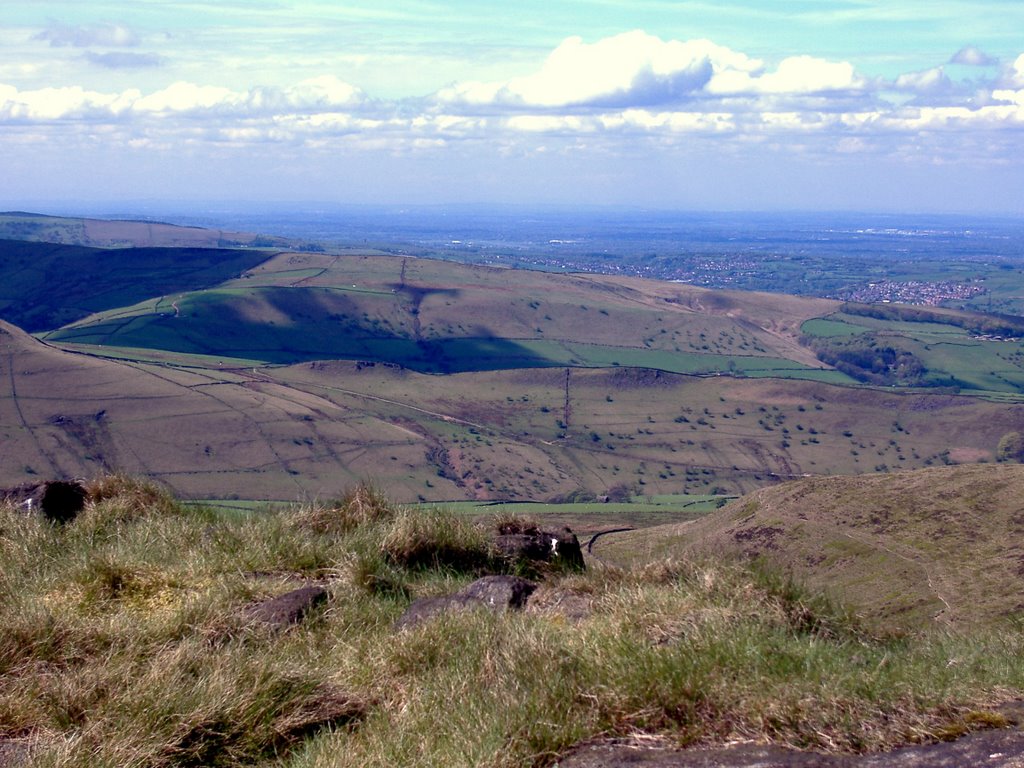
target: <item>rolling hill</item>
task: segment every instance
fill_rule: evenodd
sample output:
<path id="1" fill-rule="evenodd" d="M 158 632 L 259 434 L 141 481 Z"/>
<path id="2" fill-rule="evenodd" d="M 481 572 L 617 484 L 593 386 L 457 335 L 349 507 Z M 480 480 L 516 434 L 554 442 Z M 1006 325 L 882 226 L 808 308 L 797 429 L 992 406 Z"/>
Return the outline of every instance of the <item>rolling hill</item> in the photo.
<path id="1" fill-rule="evenodd" d="M 811 380 L 840 384 L 939 390 L 1013 399 L 1024 397 L 1023 318 L 929 308 L 859 305 L 754 292 L 714 291 L 686 285 L 604 275 L 552 274 L 356 252 L 329 254 L 285 252 L 270 256 L 235 276 L 229 274 L 238 260 L 221 259 L 216 268 L 229 278 L 200 290 L 172 291 L 175 286 L 208 276 L 186 274 L 184 260 L 162 294 L 151 293 L 138 303 L 114 307 L 108 298 L 102 310 L 50 331 L 45 338 L 59 343 L 111 347 L 230 357 L 273 365 L 335 358 L 390 363 L 427 374 L 552 367 L 595 368 L 632 367 L 686 374 L 717 374 Z M 133 296 L 147 292 L 139 285 Z"/>
<path id="2" fill-rule="evenodd" d="M 1003 464 L 948 467 L 861 477 L 807 478 L 759 490 L 689 524 L 660 526 L 607 538 L 595 550 L 602 558 L 634 562 L 704 552 L 762 558 L 815 588 L 825 590 L 856 609 L 873 624 L 887 629 L 914 628 L 930 622 L 963 628 L 978 623 L 990 623 L 1024 615 L 1024 597 L 1020 589 L 1024 561 L 1024 466 Z"/>
<path id="3" fill-rule="evenodd" d="M 214 360 L 210 370 L 105 360 L 48 347 L 12 326 L 0 322 L 0 439 L 4 448 L 0 482 L 7 485 L 38 478 L 93 475 L 103 471 L 124 471 L 155 478 L 189 496 L 238 496 L 292 500 L 328 489 L 336 494 L 385 462 L 384 451 L 401 453 L 409 440 L 405 431 L 369 415 L 342 408 L 316 396 L 290 390 L 278 394 L 273 388 L 252 389 L 249 378 L 217 368 Z"/>
<path id="4" fill-rule="evenodd" d="M 619 276 L 541 273 L 353 251 L 330 253 L 130 247 L 109 250 L 3 240 L 0 271 L 7 301 L 0 315 L 38 332 L 35 339 L 8 326 L 2 341 L 5 455 L 0 482 L 13 483 L 51 472 L 86 474 L 90 468 L 120 469 L 161 479 L 182 495 L 220 498 L 241 495 L 289 501 L 299 495 L 336 494 L 359 478 L 373 477 L 398 501 L 453 499 L 541 500 L 582 490 L 594 495 L 734 494 L 806 475 L 858 474 L 990 460 L 1005 433 L 1024 430 L 1020 340 L 983 338 L 960 316 L 865 316 L 835 301 L 703 288 Z M 839 366 L 848 359 L 881 360 L 881 382 L 910 354 L 928 361 L 929 386 L 860 382 L 865 368 Z M 838 356 L 833 367 L 812 338 Z"/>
<path id="5" fill-rule="evenodd" d="M 0 217 L 0 239 L 107 248 L 120 247 L 183 247 L 187 248 L 288 247 L 289 243 L 285 238 L 197 227 L 181 226 L 161 222 L 147 221 L 109 220 L 45 215 L 26 212 L 1 212 Z"/>
<path id="6" fill-rule="evenodd" d="M 168 292 L 215 285 L 266 259 L 269 254 L 256 250 L 195 247 L 96 248 L 0 239 L 0 318 L 32 332 L 54 329 L 101 310 L 115 308 Z"/>
<path id="7" fill-rule="evenodd" d="M 685 375 L 629 368 L 485 371 L 437 376 L 374 362 L 322 361 L 285 366 L 259 366 L 232 358 L 166 356 L 161 360 L 109 359 L 56 348 L 6 325 L 0 341 L 0 403 L 4 450 L 0 483 L 13 484 L 44 474 L 90 474 L 100 469 L 117 469 L 158 478 L 185 496 L 208 498 L 236 496 L 290 500 L 302 495 L 334 495 L 361 478 L 372 478 L 400 501 L 451 499 L 545 499 L 583 488 L 599 496 L 620 485 L 640 495 L 745 491 L 805 474 L 858 473 L 991 458 L 1004 431 L 1024 428 L 1024 408 L 1018 405 L 943 394 L 879 391 L 806 381 Z"/>
<path id="8" fill-rule="evenodd" d="M 760 294 L 720 293 L 680 285 L 602 276 L 565 275 L 472 266 L 430 260 L 354 254 L 330 255 L 285 253 L 213 288 L 99 313 L 46 335 L 52 341 L 230 356 L 279 364 L 322 359 L 376 360 L 430 373 L 539 367 L 647 367 L 682 373 L 724 371 L 848 382 L 852 380 L 825 367 L 797 340 L 800 322 L 835 308 L 835 303 L 806 300 L 788 301 Z"/>

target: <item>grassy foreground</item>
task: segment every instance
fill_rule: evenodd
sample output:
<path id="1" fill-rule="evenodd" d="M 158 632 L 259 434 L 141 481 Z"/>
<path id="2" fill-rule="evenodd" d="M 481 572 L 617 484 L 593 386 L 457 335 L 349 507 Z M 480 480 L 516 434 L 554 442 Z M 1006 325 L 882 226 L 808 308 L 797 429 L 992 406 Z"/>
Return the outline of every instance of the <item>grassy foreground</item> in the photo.
<path id="1" fill-rule="evenodd" d="M 90 506 L 77 520 L 61 528 L 0 506 L 0 740 L 34 744 L 33 766 L 550 766 L 573 743 L 599 735 L 653 733 L 680 744 L 750 738 L 833 751 L 873 751 L 903 742 L 948 737 L 1000 718 L 985 709 L 1024 690 L 1024 636 L 1014 628 L 975 636 L 936 631 L 914 636 L 869 636 L 852 617 L 782 580 L 747 566 L 709 561 L 666 562 L 631 571 L 593 566 L 585 575 L 549 574 L 527 610 L 518 614 L 458 613 L 397 634 L 391 626 L 413 597 L 451 592 L 494 564 L 485 530 L 447 511 L 397 508 L 363 487 L 335 503 L 240 518 L 183 506 L 153 487 L 117 476 L 94 481 Z M 275 632 L 245 620 L 246 606 L 313 580 L 326 585 L 332 596 L 324 609 L 291 629 Z M 317 713 L 346 701 L 348 721 L 316 730 Z"/>

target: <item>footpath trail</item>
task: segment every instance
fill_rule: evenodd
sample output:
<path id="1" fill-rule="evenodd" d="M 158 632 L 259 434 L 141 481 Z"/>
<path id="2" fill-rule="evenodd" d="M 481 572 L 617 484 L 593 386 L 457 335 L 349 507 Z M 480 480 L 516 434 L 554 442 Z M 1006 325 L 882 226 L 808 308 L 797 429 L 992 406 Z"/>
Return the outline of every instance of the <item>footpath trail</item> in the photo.
<path id="1" fill-rule="evenodd" d="M 953 608 L 950 602 L 936 584 L 936 579 L 931 569 L 919 559 L 897 551 L 877 540 L 848 531 L 843 531 L 841 535 L 869 547 L 876 547 L 897 558 L 919 569 L 925 577 L 929 589 L 944 606 L 933 618 L 947 624 L 951 622 L 953 613 Z"/>

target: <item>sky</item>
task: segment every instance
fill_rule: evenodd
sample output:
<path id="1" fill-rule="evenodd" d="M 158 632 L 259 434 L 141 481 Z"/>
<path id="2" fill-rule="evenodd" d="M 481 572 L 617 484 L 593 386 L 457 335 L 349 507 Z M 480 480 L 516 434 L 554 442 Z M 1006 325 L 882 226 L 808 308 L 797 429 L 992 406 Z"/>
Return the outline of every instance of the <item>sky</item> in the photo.
<path id="1" fill-rule="evenodd" d="M 1018 0 L 236 0 L 32 0 L 0 0 L 0 206 L 13 207 L 144 201 L 263 203 L 587 205 L 689 210 L 836 210 L 971 213 L 1024 216 L 1024 4 Z"/>

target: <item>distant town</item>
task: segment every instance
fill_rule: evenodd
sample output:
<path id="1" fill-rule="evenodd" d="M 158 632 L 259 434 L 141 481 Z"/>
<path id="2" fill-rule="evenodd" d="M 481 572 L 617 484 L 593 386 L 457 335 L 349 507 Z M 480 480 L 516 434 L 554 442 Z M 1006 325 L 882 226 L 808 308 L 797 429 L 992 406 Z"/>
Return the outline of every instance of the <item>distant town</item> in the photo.
<path id="1" fill-rule="evenodd" d="M 987 291 L 981 282 L 970 282 L 948 281 L 930 282 L 914 280 L 915 281 L 882 281 L 869 283 L 863 286 L 837 292 L 827 297 L 862 303 L 897 303 L 915 305 L 937 306 L 947 301 L 966 301 Z"/>
<path id="2" fill-rule="evenodd" d="M 659 259 L 646 263 L 637 260 L 603 258 L 590 255 L 553 256 L 529 254 L 512 258 L 491 257 L 491 264 L 512 261 L 517 265 L 563 272 L 594 272 L 669 280 L 713 289 L 778 290 L 785 288 L 794 293 L 861 303 L 895 303 L 924 306 L 937 306 L 954 302 L 965 302 L 988 292 L 983 280 L 898 280 L 882 279 L 851 286 L 828 289 L 826 280 L 818 280 L 818 269 L 810 270 L 799 277 L 790 271 L 779 270 L 780 262 L 787 262 L 785 269 L 794 270 L 795 260 L 784 257 L 775 258 L 719 255 L 714 257 L 677 257 L 667 264 Z"/>

